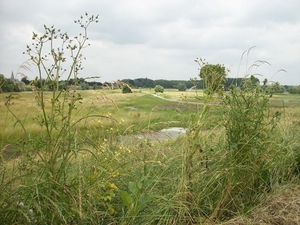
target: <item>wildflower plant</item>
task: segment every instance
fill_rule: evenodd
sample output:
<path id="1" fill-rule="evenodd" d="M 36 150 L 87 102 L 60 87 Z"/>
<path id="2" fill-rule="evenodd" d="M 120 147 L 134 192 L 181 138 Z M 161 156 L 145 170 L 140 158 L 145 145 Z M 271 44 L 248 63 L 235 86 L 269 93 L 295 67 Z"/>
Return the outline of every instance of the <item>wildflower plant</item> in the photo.
<path id="1" fill-rule="evenodd" d="M 37 224 L 68 224 L 77 223 L 91 219 L 86 215 L 90 213 L 91 209 L 110 212 L 106 215 L 113 214 L 114 210 L 110 203 L 117 190 L 117 185 L 102 177 L 116 172 L 111 168 L 100 167 L 96 164 L 95 168 L 84 164 L 84 160 L 91 157 L 98 159 L 104 156 L 95 154 L 92 149 L 98 149 L 95 144 L 83 130 L 90 118 L 94 118 L 100 121 L 105 118 L 112 119 L 107 116 L 87 112 L 85 115 L 79 114 L 79 109 L 83 99 L 81 95 L 76 89 L 78 75 L 83 68 L 82 63 L 85 58 L 82 53 L 83 49 L 89 46 L 88 39 L 88 29 L 91 24 L 98 22 L 98 16 L 89 16 L 86 12 L 85 15 L 74 21 L 83 31 L 73 38 L 53 26 L 49 27 L 44 24 L 44 33 L 40 34 L 34 32 L 32 36 L 32 44 L 27 46 L 25 54 L 29 56 L 30 63 L 36 68 L 37 76 L 31 83 L 34 92 L 39 114 L 33 121 L 39 125 L 39 134 L 33 134 L 27 130 L 23 122 L 14 114 L 12 104 L 13 98 L 10 94 L 6 100 L 6 106 L 21 126 L 24 133 L 22 155 L 20 162 L 14 171 L 18 171 L 20 178 L 14 188 L 14 195 L 7 196 L 6 210 L 1 211 L 1 218 L 8 223 L 32 223 L 31 215 L 34 215 Z M 28 214 L 18 209 L 14 210 L 13 199 L 19 199 L 32 213 Z M 63 77 L 67 84 L 72 79 L 74 84 L 61 86 L 60 81 Z M 85 198 L 88 194 L 91 198 Z M 98 203 L 101 207 L 97 208 Z"/>
<path id="2" fill-rule="evenodd" d="M 188 146 L 183 149 L 183 162 L 181 190 L 183 198 L 182 198 L 186 205 L 182 210 L 178 216 L 188 223 L 195 223 L 195 219 L 201 215 L 213 219 L 222 219 L 239 211 L 246 211 L 257 199 L 259 193 L 269 190 L 272 185 L 272 171 L 274 171 L 274 162 L 271 151 L 274 144 L 272 137 L 280 118 L 280 112 L 271 110 L 269 106 L 271 95 L 265 88 L 267 81 L 261 86 L 257 78 L 253 75 L 247 75 L 244 79 L 244 83 L 242 88 L 232 86 L 228 92 L 219 93 L 217 90 L 206 93 L 204 106 L 198 112 L 191 115 L 190 123 L 187 135 Z M 222 106 L 219 109 L 222 114 L 215 118 L 210 114 L 212 107 L 216 108 Z M 212 119 L 220 122 L 214 123 L 213 127 L 207 128 Z M 219 135 L 219 140 L 215 139 L 217 130 L 224 132 Z M 206 66 L 204 60 L 197 61 L 200 66 Z M 254 64 L 256 65 L 264 62 L 259 61 Z M 214 98 L 218 99 L 218 105 L 214 99 L 212 104 Z M 216 147 L 219 151 L 213 151 Z"/>

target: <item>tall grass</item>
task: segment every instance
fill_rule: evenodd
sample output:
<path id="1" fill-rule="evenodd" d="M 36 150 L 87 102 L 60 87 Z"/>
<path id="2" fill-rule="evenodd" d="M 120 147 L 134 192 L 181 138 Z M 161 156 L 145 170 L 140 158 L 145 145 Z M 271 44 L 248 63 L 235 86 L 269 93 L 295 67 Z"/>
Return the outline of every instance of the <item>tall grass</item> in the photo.
<path id="1" fill-rule="evenodd" d="M 247 213 L 267 195 L 281 185 L 299 176 L 300 167 L 299 146 L 299 107 L 279 108 L 277 100 L 275 108 L 270 107 L 271 97 L 250 75 L 241 90 L 233 86 L 229 92 L 217 95 L 213 93 L 193 97 L 204 101 L 204 105 L 189 104 L 190 96 L 178 103 L 156 98 L 147 92 L 137 92 L 129 95 L 121 94 L 115 90 L 86 92 L 67 87 L 59 90 L 58 85 L 64 60 L 61 49 L 51 49 L 49 56 L 55 63 L 52 64 L 42 58 L 45 44 L 52 44 L 57 29 L 45 27 L 45 34 L 32 36 L 38 41 L 34 51 L 27 49 L 40 74 L 33 84 L 35 91 L 33 96 L 25 93 L 9 95 L 3 99 L 6 113 L 1 115 L 1 125 L 5 128 L 1 132 L 0 198 L 0 216 L 2 224 L 202 224 L 223 221 L 238 215 Z M 61 42 L 70 48 L 74 60 L 68 78 L 76 78 L 81 66 L 81 50 L 86 46 L 88 25 L 98 19 L 87 15 L 87 23 L 83 23 L 83 17 L 75 22 L 82 27 L 85 34 L 77 39 L 78 48 L 69 44 L 67 33 L 61 34 Z M 140 139 L 131 134 L 137 132 L 151 132 L 173 125 L 188 127 L 187 134 L 176 139 L 162 140 Z M 16 158 L 9 159 L 7 155 L 10 151 L 15 152 L 16 146 L 19 153 Z M 30 107 L 27 113 L 20 109 L 26 106 Z M 126 142 L 120 138 L 127 134 Z M 34 101 L 28 101 L 29 96 L 34 97 Z M 163 94 L 168 98 L 171 94 L 166 92 Z M 177 93 L 172 96 L 179 98 Z M 46 77 L 48 83 L 42 80 Z"/>

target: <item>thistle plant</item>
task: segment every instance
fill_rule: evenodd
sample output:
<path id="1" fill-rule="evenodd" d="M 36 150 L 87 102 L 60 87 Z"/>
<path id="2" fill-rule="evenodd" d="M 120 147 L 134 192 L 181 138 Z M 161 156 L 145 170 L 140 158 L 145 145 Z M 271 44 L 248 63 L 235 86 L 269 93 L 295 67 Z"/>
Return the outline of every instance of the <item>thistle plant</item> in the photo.
<path id="1" fill-rule="evenodd" d="M 37 76 L 31 84 L 33 88 L 38 109 L 40 113 L 34 120 L 39 126 L 39 134 L 31 133 L 26 128 L 22 121 L 13 112 L 11 108 L 12 96 L 7 96 L 6 106 L 21 126 L 24 132 L 22 156 L 22 161 L 26 164 L 26 169 L 19 172 L 24 179 L 20 179 L 21 187 L 17 193 L 24 203 L 26 205 L 32 209 L 36 219 L 41 222 L 46 221 L 45 223 L 70 224 L 73 219 L 84 219 L 84 209 L 82 202 L 83 189 L 82 165 L 78 162 L 78 173 L 68 173 L 69 169 L 78 155 L 82 151 L 90 151 L 86 148 L 88 139 L 80 131 L 77 126 L 81 121 L 85 121 L 91 117 L 101 117 L 98 115 L 92 115 L 89 113 L 83 116 L 77 116 L 78 106 L 82 103 L 82 98 L 76 89 L 77 79 L 78 75 L 83 68 L 82 63 L 85 58 L 82 53 L 83 49 L 89 46 L 88 39 L 88 29 L 91 24 L 98 21 L 98 16 L 90 16 L 86 14 L 73 22 L 79 26 L 82 31 L 79 35 L 72 38 L 67 33 L 55 28 L 54 26 L 49 27 L 44 24 L 44 32 L 40 34 L 33 32 L 31 45 L 27 45 L 25 54 L 29 56 L 29 62 L 36 68 Z M 24 215 L 24 220 L 20 219 L 21 215 L 12 213 L 6 213 L 5 217 L 9 218 L 8 222 L 16 221 L 20 222 L 25 221 L 28 216 Z M 72 86 L 65 85 L 61 88 L 60 81 L 63 77 L 68 83 L 71 79 L 75 81 Z M 31 173 L 31 177 L 26 175 Z"/>
<path id="2" fill-rule="evenodd" d="M 72 77 L 75 81 L 75 86 L 79 72 L 83 69 L 82 64 L 83 58 L 82 50 L 88 46 L 88 42 L 87 29 L 92 22 L 98 22 L 98 17 L 91 16 L 90 18 L 86 12 L 86 19 L 82 16 L 73 22 L 77 24 L 84 30 L 72 40 L 67 33 L 62 33 L 60 29 L 53 28 L 54 26 L 48 27 L 44 25 L 45 32 L 42 34 L 33 33 L 32 39 L 33 41 L 32 46 L 27 45 L 26 53 L 30 58 L 31 62 L 37 67 L 38 75 L 32 84 L 35 91 L 36 99 L 41 111 L 41 115 L 36 120 L 44 131 L 41 136 L 42 142 L 41 148 L 45 154 L 40 154 L 37 150 L 40 160 L 46 165 L 47 173 L 54 184 L 62 179 L 64 168 L 71 154 L 76 153 L 76 145 L 77 133 L 75 127 L 76 122 L 71 122 L 74 118 L 74 112 L 78 103 L 81 103 L 82 98 L 80 94 L 68 87 L 64 87 L 64 89 L 59 89 L 59 82 L 62 76 L 66 73 L 68 82 Z M 50 102 L 46 102 L 44 98 L 46 87 L 50 88 L 52 96 Z M 71 59 L 69 71 L 66 69 L 67 65 L 67 61 L 66 50 L 69 50 Z M 62 162 L 57 165 L 58 159 L 62 159 Z M 60 41 L 57 48 L 56 40 Z"/>

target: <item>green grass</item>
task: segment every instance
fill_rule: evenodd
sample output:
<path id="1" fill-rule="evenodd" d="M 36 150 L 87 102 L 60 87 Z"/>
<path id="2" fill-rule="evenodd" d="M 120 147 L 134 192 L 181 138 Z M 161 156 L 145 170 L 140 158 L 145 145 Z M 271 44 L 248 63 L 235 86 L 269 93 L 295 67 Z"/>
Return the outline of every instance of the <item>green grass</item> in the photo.
<path id="1" fill-rule="evenodd" d="M 147 129 L 150 124 L 153 129 L 159 129 L 166 126 L 165 124 L 169 124 L 171 126 L 182 126 L 186 127 L 189 114 L 198 107 L 178 102 L 170 102 L 156 98 L 150 94 L 141 92 L 142 93 L 137 92 L 133 94 L 123 94 L 118 91 L 79 91 L 83 98 L 82 102 L 78 106 L 73 119 L 76 120 L 87 114 L 94 114 L 113 117 L 117 122 L 124 121 L 124 129 L 131 126 L 134 131 Z M 29 131 L 35 133 L 39 133 L 39 128 L 34 122 L 35 118 L 39 115 L 40 111 L 39 108 L 34 99 L 34 93 L 20 93 L 16 94 L 13 94 L 12 109 L 16 115 L 26 126 Z M 21 137 L 22 133 L 19 125 L 15 123 L 15 118 L 9 113 L 4 105 L 4 101 L 7 94 L 1 94 L 2 101 L 0 107 L 1 111 L 0 122 L 0 126 L 3 128 L 0 134 L 6 141 Z M 96 126 L 97 124 L 98 118 L 94 118 L 89 121 L 90 126 Z M 47 93 L 45 97 L 46 101 L 50 102 L 50 93 Z"/>
<path id="2" fill-rule="evenodd" d="M 282 115 L 277 127 L 269 133 L 268 127 L 263 127 L 269 136 L 264 136 L 266 143 L 259 145 L 255 142 L 251 143 L 253 152 L 244 153 L 245 159 L 236 162 L 229 154 L 224 124 L 226 120 L 225 114 L 227 107 L 209 105 L 207 113 L 203 113 L 203 105 L 190 104 L 185 101 L 170 101 L 153 96 L 153 90 L 140 89 L 131 94 L 122 94 L 121 90 L 79 91 L 83 99 L 77 104 L 71 119 L 75 121 L 85 118 L 71 128 L 72 135 L 66 135 L 70 140 L 57 141 L 53 149 L 64 148 L 71 152 L 67 161 L 63 160 L 64 155 L 58 157 L 55 166 L 60 167 L 62 162 L 67 162 L 63 166 L 65 175 L 56 183 L 52 183 L 42 159 L 45 152 L 43 144 L 45 140 L 40 137 L 43 129 L 34 120 L 40 115 L 40 110 L 34 98 L 34 93 L 22 93 L 14 94 L 11 109 L 24 125 L 31 137 L 26 139 L 21 127 L 7 110 L 4 104 L 7 94 L 1 94 L 0 135 L 1 162 L 0 175 L 0 216 L 5 223 L 42 224 L 56 223 L 65 224 L 203 224 L 215 221 L 224 221 L 233 217 L 247 214 L 258 204 L 262 202 L 263 197 L 276 191 L 276 187 L 290 182 L 298 176 L 300 139 L 299 135 L 300 111 L 299 96 L 285 94 L 272 96 L 271 101 L 271 112 L 281 111 Z M 175 126 L 190 127 L 192 122 L 197 124 L 197 132 L 172 140 L 161 141 L 143 140 L 133 138 L 125 142 L 119 142 L 118 135 L 155 131 L 167 127 Z M 183 94 L 189 103 L 195 101 L 195 92 L 179 92 L 175 90 L 166 90 L 161 96 L 168 99 L 180 99 Z M 262 185 L 245 187 L 241 181 Z M 264 161 L 260 169 L 265 173 L 259 174 L 255 166 Z M 188 171 L 184 169 L 186 165 L 185 157 L 190 155 Z M 256 178 L 264 178 L 270 184 L 261 183 Z M 45 100 L 49 103 L 51 98 L 50 93 L 46 93 Z M 204 97 L 198 92 L 199 100 Z M 53 137 L 59 136 L 54 130 Z M 184 175 L 188 175 L 188 180 L 184 180 Z"/>

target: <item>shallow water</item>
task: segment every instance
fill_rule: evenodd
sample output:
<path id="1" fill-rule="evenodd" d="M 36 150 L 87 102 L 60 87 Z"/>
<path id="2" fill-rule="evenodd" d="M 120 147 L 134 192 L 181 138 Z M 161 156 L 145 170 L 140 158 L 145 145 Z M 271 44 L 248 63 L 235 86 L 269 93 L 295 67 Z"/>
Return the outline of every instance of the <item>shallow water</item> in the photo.
<path id="1" fill-rule="evenodd" d="M 145 139 L 153 141 L 161 141 L 169 139 L 174 139 L 181 135 L 187 134 L 186 133 L 186 129 L 182 127 L 169 127 L 171 128 L 166 128 L 161 130 L 157 132 L 151 132 L 138 134 L 128 135 L 121 136 L 120 141 L 122 142 L 134 139 L 141 140 L 145 140 Z"/>

